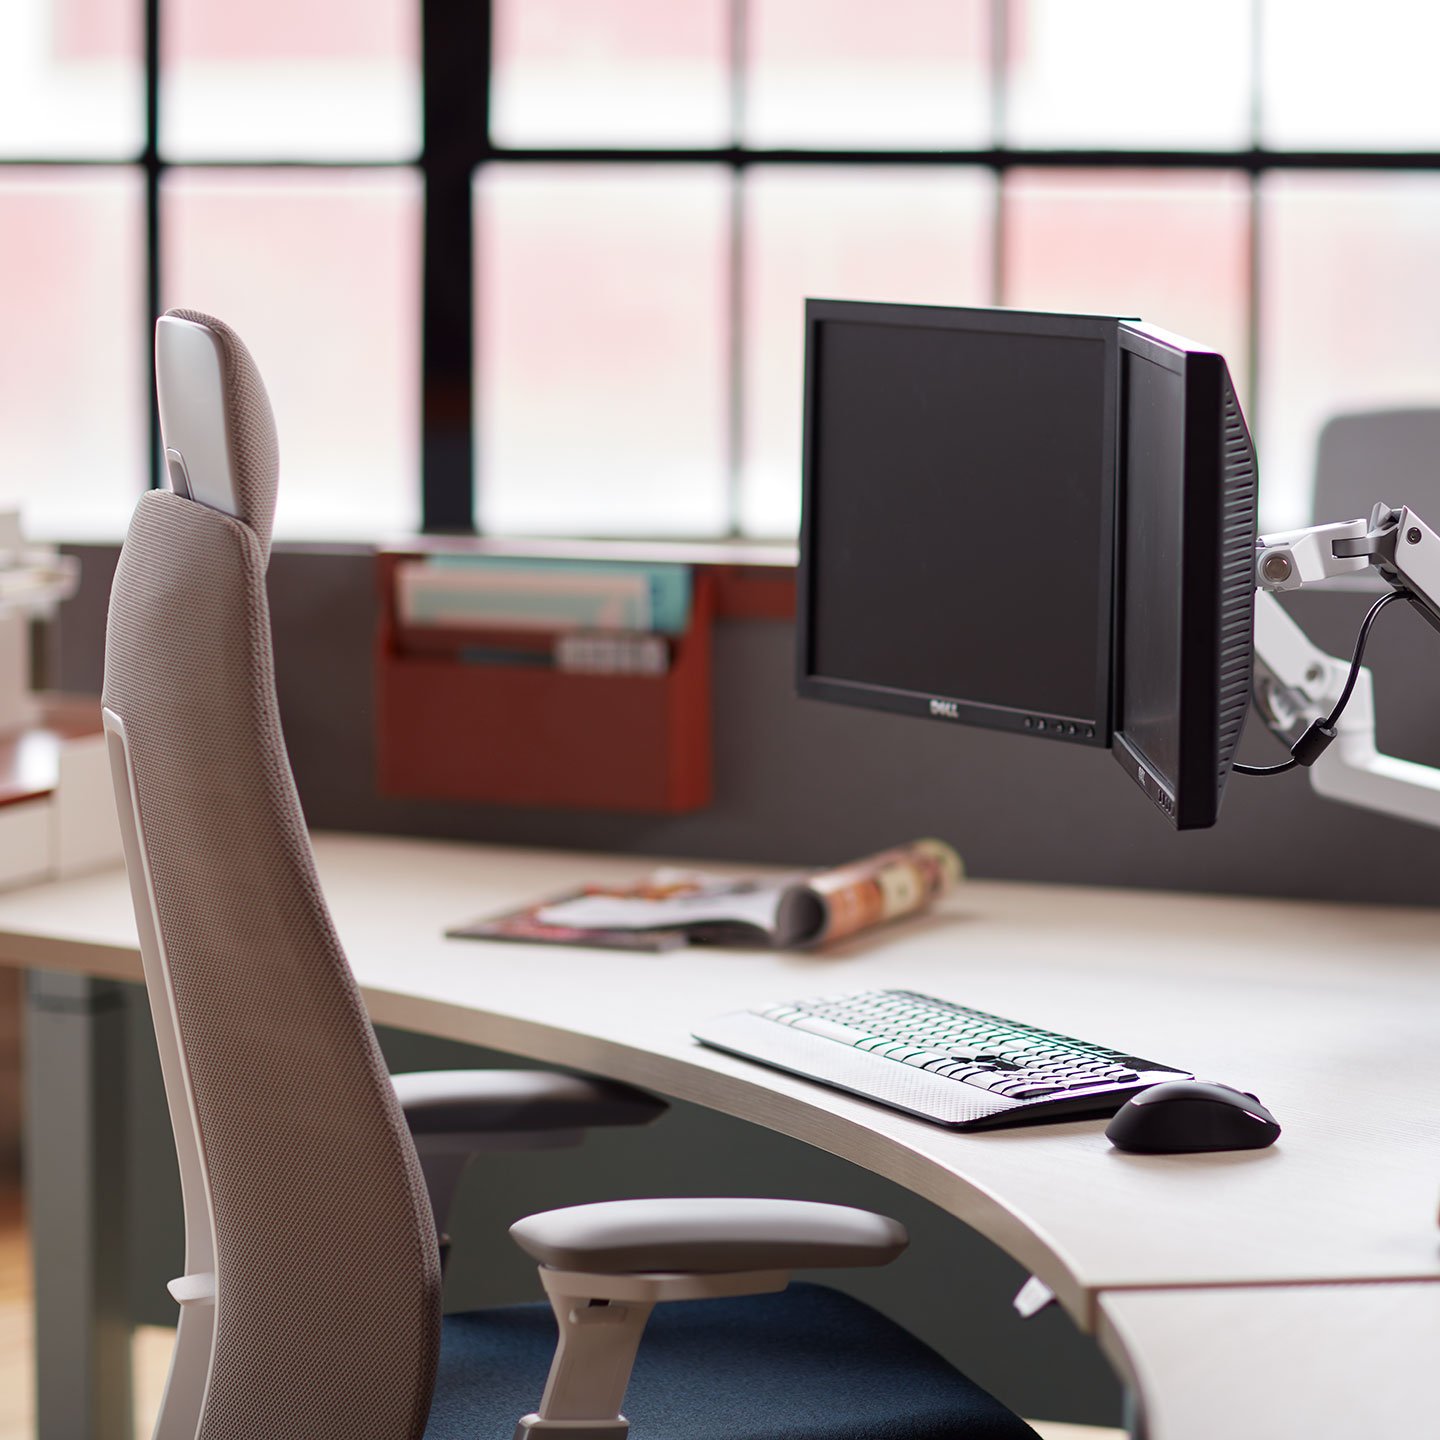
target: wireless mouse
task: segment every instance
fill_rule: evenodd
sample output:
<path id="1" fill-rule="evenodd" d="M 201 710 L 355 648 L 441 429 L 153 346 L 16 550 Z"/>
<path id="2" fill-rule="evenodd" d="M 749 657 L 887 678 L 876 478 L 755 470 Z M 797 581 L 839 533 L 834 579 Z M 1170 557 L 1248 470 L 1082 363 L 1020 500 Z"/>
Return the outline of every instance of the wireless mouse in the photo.
<path id="1" fill-rule="evenodd" d="M 1274 1142 L 1281 1132 L 1279 1124 L 1254 1095 L 1220 1084 L 1197 1081 L 1177 1081 L 1153 1085 L 1131 1098 L 1114 1116 L 1105 1133 L 1117 1149 L 1132 1153 L 1165 1154 L 1265 1148 Z"/>

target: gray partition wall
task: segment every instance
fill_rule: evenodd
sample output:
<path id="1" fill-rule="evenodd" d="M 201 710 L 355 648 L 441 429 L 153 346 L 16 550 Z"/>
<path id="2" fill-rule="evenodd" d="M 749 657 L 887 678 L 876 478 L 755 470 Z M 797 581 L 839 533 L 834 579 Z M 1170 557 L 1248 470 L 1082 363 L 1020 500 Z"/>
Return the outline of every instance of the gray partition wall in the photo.
<path id="1" fill-rule="evenodd" d="M 280 702 L 297 781 L 311 826 L 625 852 L 807 865 L 842 861 L 899 841 L 933 833 L 954 843 L 976 877 L 1418 904 L 1440 903 L 1440 833 L 1318 799 L 1300 772 L 1267 779 L 1231 777 L 1218 827 L 1205 832 L 1173 833 L 1107 754 L 1040 740 L 797 700 L 791 686 L 793 630 L 787 622 L 722 622 L 715 636 L 716 796 L 710 808 L 692 815 L 664 817 L 518 809 L 381 798 L 375 793 L 372 682 L 375 591 L 372 557 L 360 550 L 288 550 L 282 545 L 271 558 L 270 577 Z M 1440 763 L 1440 638 L 1406 607 L 1395 607 L 1378 621 L 1366 658 L 1375 674 L 1381 745 L 1408 758 Z M 85 566 L 81 593 L 64 607 L 54 671 L 61 689 L 98 689 L 106 596 L 117 551 L 97 546 L 74 548 Z M 1320 645 L 1348 656 L 1369 596 L 1352 588 L 1294 596 L 1294 612 Z M 1253 719 L 1241 757 L 1265 764 L 1284 754 Z"/>

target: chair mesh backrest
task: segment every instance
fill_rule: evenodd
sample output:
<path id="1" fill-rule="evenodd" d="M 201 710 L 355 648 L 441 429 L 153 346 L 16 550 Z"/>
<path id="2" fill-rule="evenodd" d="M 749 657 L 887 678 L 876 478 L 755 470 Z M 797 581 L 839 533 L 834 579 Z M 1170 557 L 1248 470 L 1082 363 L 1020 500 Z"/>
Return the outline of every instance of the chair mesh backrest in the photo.
<path id="1" fill-rule="evenodd" d="M 423 1434 L 438 1353 L 440 1285 L 435 1231 L 415 1151 L 322 896 L 281 732 L 275 694 L 265 575 L 270 509 L 260 504 L 263 536 L 241 520 L 168 492 L 151 492 L 136 509 L 115 576 L 107 632 L 104 702 L 124 723 L 158 924 L 207 1176 L 216 1252 L 216 1341 L 200 1437 L 209 1440 L 303 1437 L 314 1440 L 405 1440 Z"/>

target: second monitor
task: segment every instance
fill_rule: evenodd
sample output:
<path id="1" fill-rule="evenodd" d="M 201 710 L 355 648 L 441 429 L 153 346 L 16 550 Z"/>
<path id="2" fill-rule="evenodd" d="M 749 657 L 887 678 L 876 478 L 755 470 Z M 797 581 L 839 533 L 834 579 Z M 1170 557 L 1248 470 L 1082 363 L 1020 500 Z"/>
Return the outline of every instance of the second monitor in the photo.
<path id="1" fill-rule="evenodd" d="M 799 688 L 803 695 L 1090 745 L 1111 746 L 1131 777 L 1178 829 L 1213 824 L 1248 702 L 1255 511 L 1255 457 L 1221 356 L 1162 332 L 1107 317 L 811 300 L 807 306 L 805 465 L 800 577 Z"/>

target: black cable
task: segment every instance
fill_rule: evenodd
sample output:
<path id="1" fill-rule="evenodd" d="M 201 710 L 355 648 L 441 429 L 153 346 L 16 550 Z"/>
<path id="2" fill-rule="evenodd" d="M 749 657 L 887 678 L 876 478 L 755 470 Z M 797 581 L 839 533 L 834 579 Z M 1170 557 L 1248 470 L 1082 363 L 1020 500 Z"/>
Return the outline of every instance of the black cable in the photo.
<path id="1" fill-rule="evenodd" d="M 1352 657 L 1350 670 L 1340 696 L 1325 723 L 1329 728 L 1335 725 L 1348 702 L 1357 681 L 1370 631 L 1376 617 L 1389 603 L 1407 598 L 1407 591 L 1393 590 L 1375 600 L 1367 612 L 1361 625 Z"/>
<path id="2" fill-rule="evenodd" d="M 1231 767 L 1236 773 L 1259 776 L 1280 774 L 1301 765 L 1310 766 L 1335 737 L 1336 725 L 1351 697 L 1360 672 L 1370 631 L 1377 616 L 1390 603 L 1408 597 L 1408 591 L 1392 590 L 1376 600 L 1366 613 L 1357 636 L 1346 681 L 1340 695 L 1328 716 L 1312 722 L 1292 746 L 1290 759 L 1272 766 L 1253 766 L 1236 763 Z"/>
<path id="3" fill-rule="evenodd" d="M 1272 766 L 1253 766 L 1237 762 L 1232 765 L 1233 772 L 1244 775 L 1263 776 L 1280 774 L 1297 767 L 1299 762 L 1292 757 L 1283 762 Z"/>

